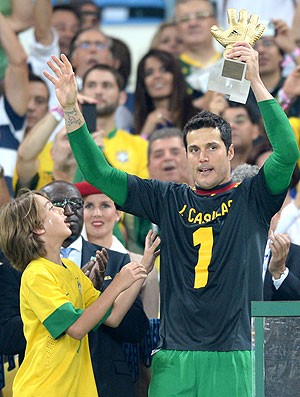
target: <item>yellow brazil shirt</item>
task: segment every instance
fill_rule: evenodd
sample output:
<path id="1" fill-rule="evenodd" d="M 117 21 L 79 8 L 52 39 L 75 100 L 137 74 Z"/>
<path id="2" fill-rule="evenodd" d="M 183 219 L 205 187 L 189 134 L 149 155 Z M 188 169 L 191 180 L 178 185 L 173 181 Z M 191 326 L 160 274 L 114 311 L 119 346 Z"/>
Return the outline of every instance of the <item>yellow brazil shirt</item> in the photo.
<path id="1" fill-rule="evenodd" d="M 98 396 L 92 368 L 87 335 L 79 341 L 64 333 L 80 316 L 83 310 L 97 300 L 100 293 L 93 286 L 91 282 L 71 260 L 64 259 L 64 267 L 43 258 L 39 258 L 29 263 L 22 276 L 20 295 L 20 302 L 21 314 L 24 325 L 24 332 L 27 343 L 25 357 L 16 375 L 13 386 L 14 397 L 44 396 L 51 397 L 71 397 Z M 103 320 L 108 317 L 109 311 Z"/>
<path id="2" fill-rule="evenodd" d="M 130 134 L 127 131 L 116 129 L 109 133 L 104 139 L 104 154 L 109 163 L 114 167 L 130 174 L 134 174 L 144 179 L 149 177 L 148 170 L 148 163 L 147 156 L 148 142 L 139 136 Z"/>

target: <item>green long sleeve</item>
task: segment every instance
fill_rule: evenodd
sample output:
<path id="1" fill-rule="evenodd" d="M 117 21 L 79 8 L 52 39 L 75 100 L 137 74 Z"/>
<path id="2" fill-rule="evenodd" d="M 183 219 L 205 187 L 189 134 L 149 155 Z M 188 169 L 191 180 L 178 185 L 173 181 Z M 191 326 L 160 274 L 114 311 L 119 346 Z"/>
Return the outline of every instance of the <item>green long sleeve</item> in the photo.
<path id="1" fill-rule="evenodd" d="M 272 100 L 261 101 L 258 104 L 262 114 L 266 131 L 270 142 L 273 148 L 273 152 L 266 161 L 263 169 L 267 186 L 273 194 L 280 194 L 289 186 L 296 163 L 299 158 L 299 151 L 295 137 L 290 124 L 286 115 L 276 100 L 272 98 Z"/>
<path id="2" fill-rule="evenodd" d="M 113 200 L 117 204 L 121 206 L 125 203 L 127 196 L 128 189 L 127 180 L 127 174 L 124 172 L 110 166 L 106 160 L 101 149 L 96 144 L 90 134 L 85 124 L 75 131 L 68 134 L 69 141 L 76 160 L 81 171 L 86 181 L 99 189 Z"/>

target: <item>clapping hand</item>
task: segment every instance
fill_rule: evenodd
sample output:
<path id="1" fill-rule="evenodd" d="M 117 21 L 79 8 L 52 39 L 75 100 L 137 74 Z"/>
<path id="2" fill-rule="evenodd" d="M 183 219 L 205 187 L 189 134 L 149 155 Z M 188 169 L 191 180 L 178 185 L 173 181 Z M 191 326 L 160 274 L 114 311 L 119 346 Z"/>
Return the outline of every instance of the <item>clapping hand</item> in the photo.
<path id="1" fill-rule="evenodd" d="M 87 264 L 83 266 L 82 270 L 86 276 L 90 278 L 90 279 L 93 283 L 94 287 L 99 290 L 103 287 L 104 276 L 108 261 L 108 254 L 106 249 L 102 247 L 102 250 L 98 250 L 97 249 L 95 258 L 91 259 Z"/>
<path id="2" fill-rule="evenodd" d="M 278 279 L 284 271 L 286 267 L 286 260 L 289 252 L 290 244 L 290 240 L 287 234 L 283 234 L 279 233 L 275 234 L 271 231 L 270 236 L 270 247 L 272 255 L 269 265 L 269 270 L 272 275 L 275 279 Z"/>

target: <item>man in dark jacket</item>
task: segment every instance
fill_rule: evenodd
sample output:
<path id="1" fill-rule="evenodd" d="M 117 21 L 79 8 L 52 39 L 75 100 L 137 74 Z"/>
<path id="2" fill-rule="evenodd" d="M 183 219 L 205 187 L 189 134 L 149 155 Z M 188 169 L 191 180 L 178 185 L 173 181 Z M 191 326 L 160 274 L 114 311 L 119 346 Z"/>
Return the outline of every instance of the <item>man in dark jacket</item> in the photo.
<path id="1" fill-rule="evenodd" d="M 292 397 L 296 396 L 300 386 L 299 379 L 300 375 L 299 366 L 298 347 L 300 343 L 300 321 L 299 317 L 265 317 L 265 344 L 264 348 L 265 354 L 265 397 Z M 270 233 L 270 258 L 268 262 L 268 269 L 265 276 L 264 285 L 264 300 L 273 301 L 294 301 L 300 299 L 300 246 L 290 242 L 288 235 L 279 233 L 276 234 Z"/>

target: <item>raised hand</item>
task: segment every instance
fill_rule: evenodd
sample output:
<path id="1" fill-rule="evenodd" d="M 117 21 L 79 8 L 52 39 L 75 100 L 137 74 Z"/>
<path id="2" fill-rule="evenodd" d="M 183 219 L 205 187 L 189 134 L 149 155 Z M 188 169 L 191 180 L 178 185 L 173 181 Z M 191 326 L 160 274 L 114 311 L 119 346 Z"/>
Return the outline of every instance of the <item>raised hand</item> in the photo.
<path id="1" fill-rule="evenodd" d="M 229 27 L 228 29 L 224 31 L 215 25 L 211 26 L 211 33 L 216 40 L 224 47 L 225 47 L 225 51 L 224 55 L 226 55 L 226 50 L 232 47 L 233 44 L 238 41 L 243 41 L 247 42 L 252 46 L 262 35 L 265 29 L 265 24 L 258 24 L 259 17 L 255 14 L 251 15 L 248 21 L 248 14 L 246 10 L 242 9 L 239 14 L 239 20 L 237 20 L 237 13 L 236 9 L 231 8 L 227 10 Z"/>
<path id="2" fill-rule="evenodd" d="M 150 230 L 149 230 L 146 237 L 145 242 L 145 246 L 144 253 L 143 257 L 141 261 L 141 264 L 145 266 L 147 273 L 149 274 L 153 268 L 155 260 L 160 253 L 160 250 L 157 250 L 158 247 L 161 241 L 159 235 L 158 237 L 157 232 Z"/>
<path id="3" fill-rule="evenodd" d="M 55 56 L 52 56 L 52 61 L 48 61 L 47 64 L 51 70 L 52 70 L 56 77 L 52 76 L 47 70 L 43 71 L 44 76 L 50 81 L 54 84 L 57 98 L 63 110 L 72 110 L 77 102 L 77 85 L 75 75 L 71 64 L 66 56 L 62 54 L 60 59 Z"/>
<path id="4" fill-rule="evenodd" d="M 300 95 L 300 65 L 298 65 L 286 78 L 282 87 L 282 88 L 284 92 L 291 100 L 296 98 L 296 97 Z"/>
<path id="5" fill-rule="evenodd" d="M 274 24 L 276 34 L 274 38 L 275 42 L 284 53 L 287 54 L 291 53 L 297 47 L 292 29 L 289 26 L 284 20 L 277 19 L 272 21 Z"/>
<path id="6" fill-rule="evenodd" d="M 151 112 L 148 115 L 146 119 L 142 129 L 140 133 L 143 135 L 148 136 L 148 137 L 157 129 L 159 125 L 163 126 L 167 126 L 171 121 L 171 117 L 170 112 L 165 109 L 156 109 Z"/>

